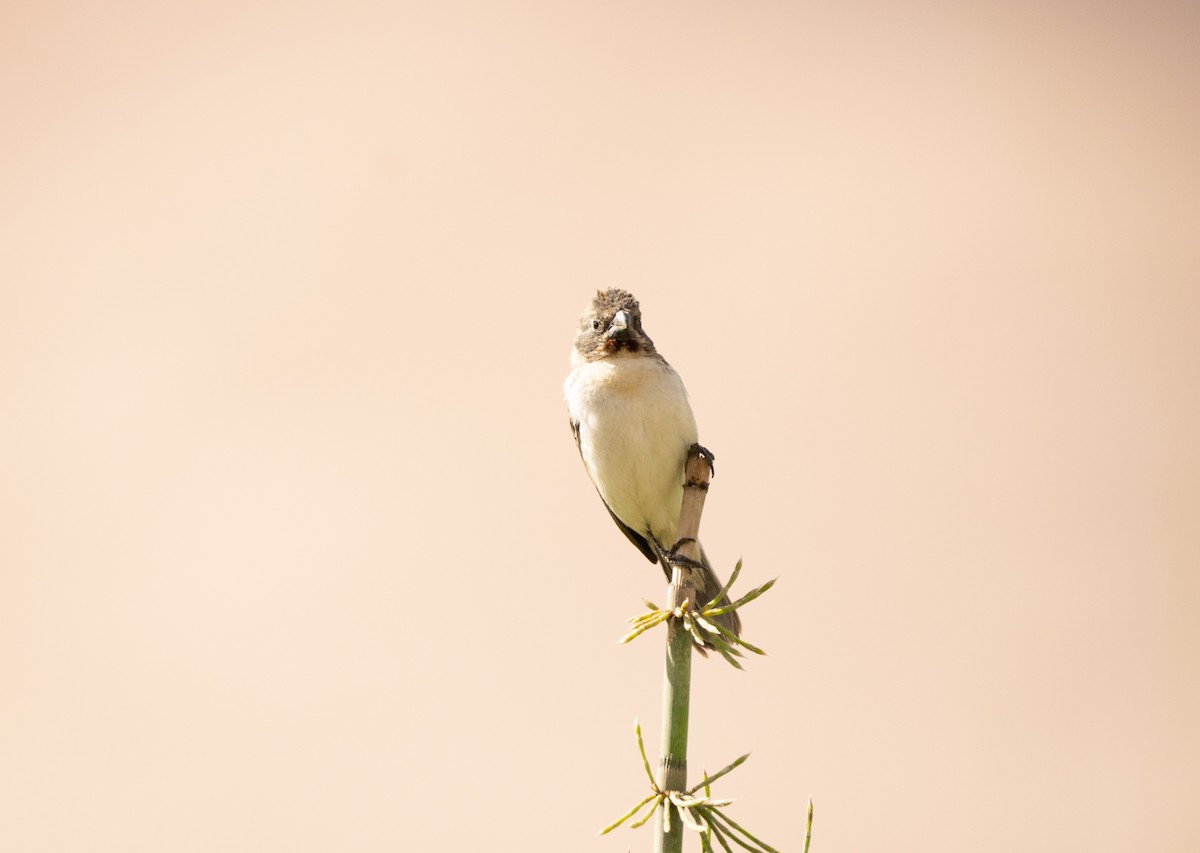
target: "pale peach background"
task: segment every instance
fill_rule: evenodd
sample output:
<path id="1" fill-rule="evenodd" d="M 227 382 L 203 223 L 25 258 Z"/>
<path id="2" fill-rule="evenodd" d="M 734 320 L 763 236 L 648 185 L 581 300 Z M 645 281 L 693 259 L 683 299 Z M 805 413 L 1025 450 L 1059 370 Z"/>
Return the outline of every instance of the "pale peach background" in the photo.
<path id="1" fill-rule="evenodd" d="M 804 798 L 817 801 L 814 851 L 1194 851 L 1200 795 L 1200 8 L 1195 3 L 943 4 L 838 3 L 154 3 L 6 3 L 0 21 L 0 849 L 8 851 L 648 850 L 649 834 L 591 837 L 643 792 L 631 729 L 637 715 L 657 748 L 662 637 L 616 647 L 623 622 L 662 581 L 611 525 L 583 472 L 567 429 L 560 388 L 576 318 L 595 288 L 621 284 L 641 297 L 649 331 L 689 384 L 704 441 L 719 457 L 703 538 L 724 572 L 743 554 L 747 584 L 781 576 L 775 591 L 744 614 L 749 637 L 772 652 L 741 674 L 711 660 L 696 668 L 693 767 L 755 753 L 722 789 L 740 798 L 733 813 L 784 850 L 799 850 Z"/>

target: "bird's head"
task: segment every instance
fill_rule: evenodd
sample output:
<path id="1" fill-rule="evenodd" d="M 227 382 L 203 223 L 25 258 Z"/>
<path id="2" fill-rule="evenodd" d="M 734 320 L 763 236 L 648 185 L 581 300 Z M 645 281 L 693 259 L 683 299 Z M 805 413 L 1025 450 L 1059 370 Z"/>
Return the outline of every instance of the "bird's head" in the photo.
<path id="1" fill-rule="evenodd" d="M 633 355 L 651 355 L 655 353 L 654 345 L 643 329 L 639 304 L 632 294 L 622 289 L 611 288 L 604 291 L 598 291 L 589 308 L 581 318 L 575 345 L 576 355 L 586 361 L 594 361 L 626 354 Z"/>

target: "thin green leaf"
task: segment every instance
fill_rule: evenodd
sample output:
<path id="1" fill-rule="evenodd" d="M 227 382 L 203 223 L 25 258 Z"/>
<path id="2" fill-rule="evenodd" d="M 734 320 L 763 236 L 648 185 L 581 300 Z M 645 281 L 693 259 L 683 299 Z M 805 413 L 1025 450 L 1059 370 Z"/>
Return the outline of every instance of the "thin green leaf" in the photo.
<path id="1" fill-rule="evenodd" d="M 702 609 L 706 611 L 715 605 L 722 597 L 726 597 L 740 574 L 742 567 L 742 560 L 740 557 L 728 581 L 713 598 Z"/>
<path id="2" fill-rule="evenodd" d="M 723 813 L 714 808 L 710 810 L 709 820 L 710 824 L 719 835 L 727 835 L 729 839 L 741 847 L 754 853 L 764 853 L 760 849 L 752 846 L 747 842 L 738 837 L 737 833 L 725 823 L 728 819 Z M 725 849 L 729 850 L 728 845 Z"/>
<path id="3" fill-rule="evenodd" d="M 705 828 L 701 835 L 702 851 L 708 851 L 708 853 L 713 853 L 711 840 L 712 836 L 712 831 L 711 826 L 708 822 L 705 814 L 703 806 L 695 808 L 695 812 L 697 819 L 704 824 Z"/>
<path id="4" fill-rule="evenodd" d="M 729 652 L 736 657 L 742 658 L 744 655 L 740 649 L 735 644 L 726 641 L 718 635 L 717 640 L 718 643 L 725 645 Z"/>
<path id="5" fill-rule="evenodd" d="M 668 618 L 669 612 L 657 610 L 649 613 L 636 615 L 626 620 L 626 623 L 630 625 L 639 625 L 649 621 Z"/>
<path id="6" fill-rule="evenodd" d="M 808 803 L 805 839 L 803 853 L 808 853 L 811 840 L 812 825 L 813 819 L 813 804 L 810 796 Z"/>
<path id="7" fill-rule="evenodd" d="M 717 650 L 725 659 L 730 665 L 737 669 L 744 671 L 744 668 L 741 664 L 729 651 L 727 646 L 717 646 Z"/>
<path id="8" fill-rule="evenodd" d="M 636 739 L 639 751 L 646 774 L 650 781 L 652 788 L 658 793 L 658 789 L 651 767 L 646 755 L 639 721 L 635 719 L 635 731 Z"/>
<path id="9" fill-rule="evenodd" d="M 635 829 L 640 827 L 646 823 L 654 815 L 656 810 L 663 799 L 665 795 L 658 793 L 652 796 L 654 801 L 651 806 L 641 818 L 630 824 L 630 829 Z"/>
<path id="10" fill-rule="evenodd" d="M 768 853 L 779 853 L 779 851 L 757 838 L 723 812 L 718 812 L 722 820 L 729 824 L 731 827 Z"/>
<path id="11" fill-rule="evenodd" d="M 618 644 L 626 644 L 642 634 L 660 624 L 668 618 L 670 614 L 664 614 L 661 618 L 646 622 L 623 637 L 618 642 Z"/>
<path id="12" fill-rule="evenodd" d="M 692 795 L 703 786 L 704 790 L 708 797 L 711 784 L 722 776 L 726 775 L 738 767 L 748 759 L 751 753 L 746 753 L 735 760 L 712 776 L 705 776 L 701 783 L 694 786 L 685 793 Z"/>
<path id="13" fill-rule="evenodd" d="M 706 619 L 700 614 L 694 613 L 692 617 L 695 622 L 705 631 L 710 643 L 716 647 L 721 643 L 725 643 L 730 644 L 737 641 L 736 637 L 716 624 Z"/>
<path id="14" fill-rule="evenodd" d="M 705 608 L 704 612 L 709 616 L 719 615 L 733 611 L 741 607 L 760 596 L 770 589 L 776 582 L 779 578 L 775 578 L 729 605 L 713 608 Z"/>
<path id="15" fill-rule="evenodd" d="M 758 648 L 742 638 L 736 635 L 714 622 L 713 624 L 719 636 L 728 643 L 743 647 L 754 653 L 762 655 L 766 655 L 765 650 Z"/>
<path id="16" fill-rule="evenodd" d="M 703 809 L 705 819 L 710 829 L 712 836 L 716 837 L 718 841 L 727 853 L 734 853 L 725 839 L 723 834 L 713 819 L 709 809 Z"/>
<path id="17" fill-rule="evenodd" d="M 659 795 L 653 792 L 637 804 L 620 818 L 597 833 L 597 837 L 607 834 L 630 818 L 644 806 L 647 802 Z"/>
<path id="18" fill-rule="evenodd" d="M 739 645 L 756 654 L 764 656 L 768 654 L 764 650 L 750 643 L 739 637 L 733 641 Z"/>
<path id="19" fill-rule="evenodd" d="M 731 641 L 725 638 L 718 629 L 713 631 L 705 631 L 704 634 L 708 645 L 714 648 L 724 648 L 737 656 L 742 656 Z"/>

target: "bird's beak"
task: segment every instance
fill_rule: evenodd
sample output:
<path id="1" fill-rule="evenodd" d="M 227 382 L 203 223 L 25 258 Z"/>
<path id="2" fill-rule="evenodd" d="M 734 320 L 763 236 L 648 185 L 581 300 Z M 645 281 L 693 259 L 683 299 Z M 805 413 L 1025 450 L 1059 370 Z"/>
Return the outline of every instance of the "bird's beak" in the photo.
<path id="1" fill-rule="evenodd" d="M 631 323 L 632 319 L 628 311 L 622 310 L 616 313 L 610 325 L 608 336 L 617 339 L 628 339 L 631 335 Z"/>

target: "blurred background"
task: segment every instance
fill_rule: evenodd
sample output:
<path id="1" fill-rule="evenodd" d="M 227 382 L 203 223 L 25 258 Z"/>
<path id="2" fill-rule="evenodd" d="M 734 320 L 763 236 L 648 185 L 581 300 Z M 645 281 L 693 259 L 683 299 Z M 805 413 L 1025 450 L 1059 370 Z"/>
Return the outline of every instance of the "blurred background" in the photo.
<path id="1" fill-rule="evenodd" d="M 702 536 L 723 575 L 743 556 L 746 589 L 779 575 L 777 588 L 744 612 L 748 638 L 771 652 L 740 673 L 713 659 L 696 665 L 690 754 L 694 772 L 754 753 L 722 786 L 738 820 L 784 851 L 802 847 L 804 800 L 816 801 L 813 851 L 1193 850 L 1200 779 L 1200 7 L 1189 2 L 895 4 L 675 3 L 64 3 L 51 1 L 0 10 L 0 847 L 9 851 L 649 850 L 649 830 L 592 838 L 645 792 L 631 727 L 638 716 L 657 752 L 663 637 L 614 644 L 643 597 L 662 600 L 663 578 L 613 527 L 576 456 L 560 391 L 577 318 L 596 289 L 622 285 L 640 297 L 649 333 L 688 383 L 703 440 L 719 457 Z"/>

